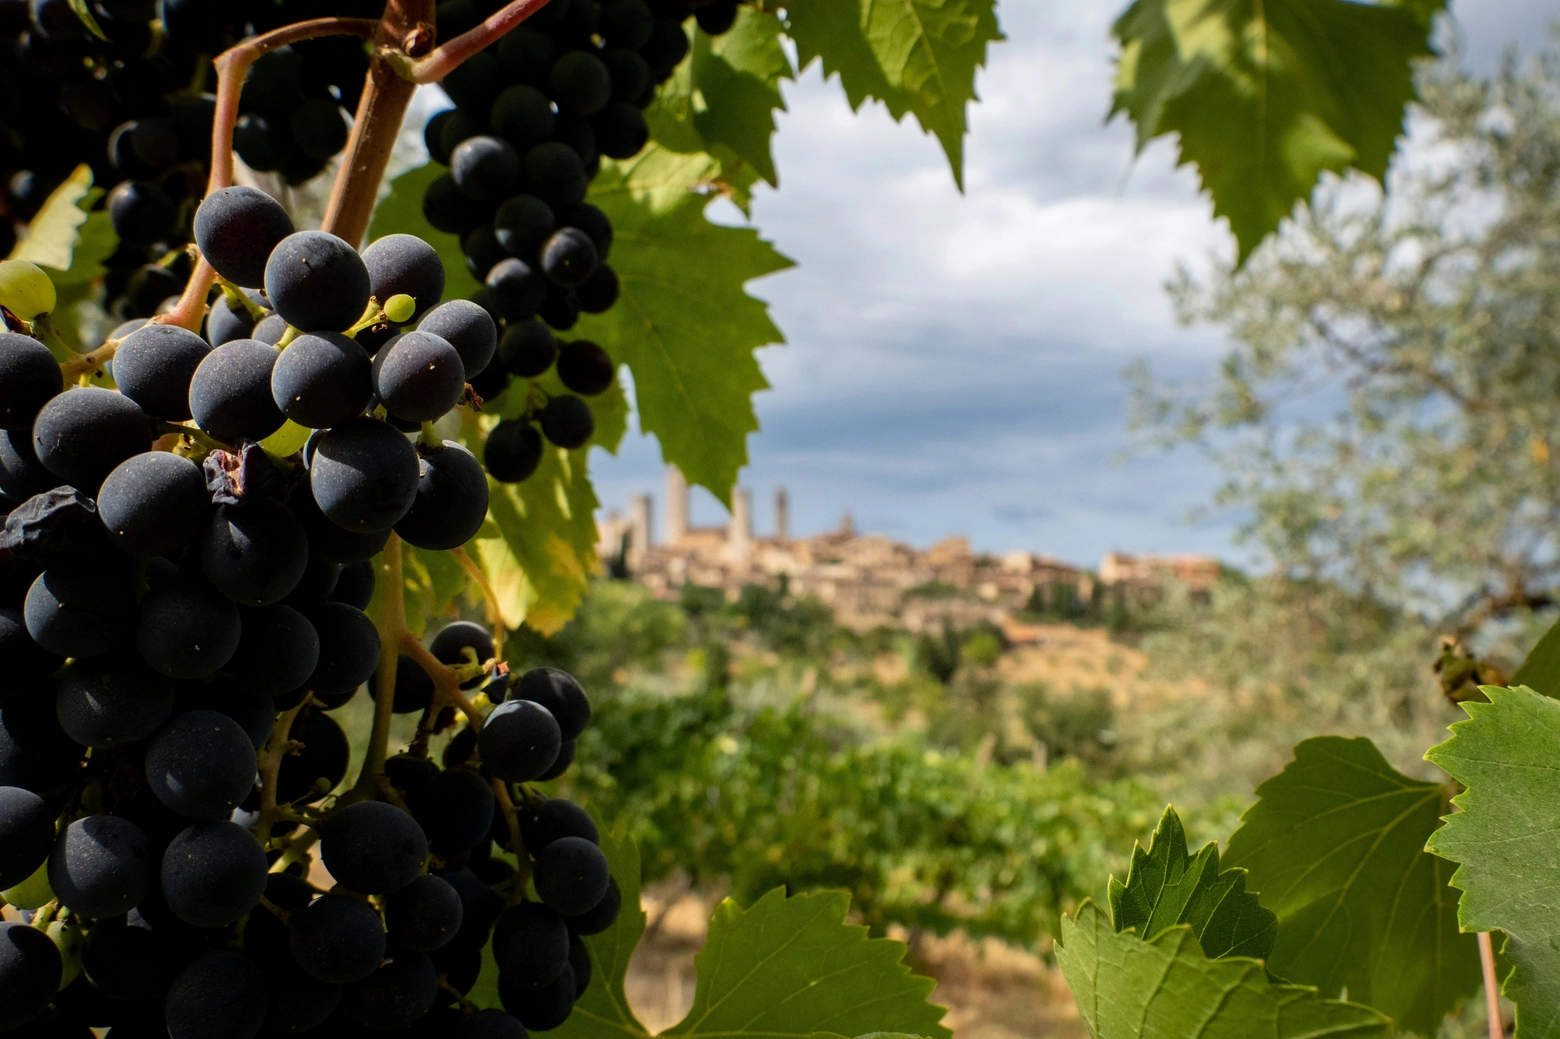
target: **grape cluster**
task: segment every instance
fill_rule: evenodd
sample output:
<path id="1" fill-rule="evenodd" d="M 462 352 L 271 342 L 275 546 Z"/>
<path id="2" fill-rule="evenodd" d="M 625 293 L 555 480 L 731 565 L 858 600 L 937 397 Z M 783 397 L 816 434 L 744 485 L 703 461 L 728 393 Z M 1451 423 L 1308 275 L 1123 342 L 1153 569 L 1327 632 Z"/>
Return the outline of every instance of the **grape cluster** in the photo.
<path id="1" fill-rule="evenodd" d="M 106 264 L 109 311 L 121 319 L 150 316 L 181 288 L 190 270 L 184 251 L 191 215 L 207 180 L 215 99 L 210 91 L 210 57 L 247 36 L 293 21 L 326 15 L 379 15 L 375 0 L 223 0 L 90 0 L 84 6 L 108 39 L 97 38 L 67 0 L 0 0 L 0 183 L 6 187 L 0 213 L 0 258 L 10 253 L 20 224 L 31 220 L 51 192 L 78 164 L 87 163 L 108 195 L 102 200 L 120 243 Z M 346 144 L 346 124 L 340 107 L 355 108 L 368 63 L 362 40 L 338 37 L 312 41 L 268 55 L 254 65 L 242 96 L 246 111 L 234 136 L 241 156 L 256 170 L 276 171 L 291 184 L 311 178 Z"/>
<path id="2" fill-rule="evenodd" d="M 510 676 L 483 626 L 457 621 L 436 632 L 425 652 L 495 707 L 454 733 L 438 765 L 428 758 L 428 739 L 458 720 L 416 655 L 399 657 L 392 710 L 424 715 L 418 742 L 387 762 L 379 800 L 327 803 L 348 772 L 349 741 L 331 714 L 374 683 L 381 637 L 365 613 L 376 583 L 371 561 L 393 531 L 412 546 L 439 550 L 464 545 L 485 519 L 488 490 L 481 464 L 462 446 L 430 435 L 496 354 L 497 328 L 480 305 L 442 300 L 444 271 L 432 247 L 409 235 L 387 236 L 360 252 L 326 232 L 297 231 L 276 201 L 249 187 L 216 191 L 193 214 L 193 236 L 225 284 L 201 336 L 170 324 L 145 323 L 119 340 L 110 367 L 117 390 L 66 383 L 49 349 L 22 332 L 0 332 L 0 880 L 7 903 L 42 913 L 29 924 L 0 922 L 0 1032 L 24 1026 L 55 1036 L 108 1025 L 113 1036 L 230 1039 L 311 1031 L 337 1036 L 365 1030 L 472 1039 L 556 1028 L 591 978 L 581 936 L 609 927 L 620 902 L 592 821 L 576 804 L 535 794 L 522 784 L 558 778 L 569 766 L 591 708 L 577 681 L 551 668 Z M 450 992 L 470 990 L 491 937 L 506 1011 L 461 1012 Z M 315 826 L 320 859 L 338 886 L 325 893 L 308 883 L 307 857 L 266 847 Z M 12 298 L 53 298 L 37 269 L 10 264 L 0 286 Z M 289 741 L 274 776 L 256 774 L 281 712 L 290 712 Z M 284 458 L 272 437 L 286 427 L 307 431 L 307 443 Z"/>
<path id="3" fill-rule="evenodd" d="M 473 298 L 500 324 L 499 361 L 472 385 L 485 398 L 501 393 L 511 377 L 536 378 L 553 369 L 572 393 L 591 396 L 611 386 L 613 363 L 603 349 L 588 341 L 559 342 L 553 332 L 573 329 L 581 313 L 603 313 L 618 301 L 620 283 L 608 261 L 615 237 L 608 217 L 584 199 L 603 157 L 626 160 L 640 152 L 650 138 L 643 111 L 690 49 L 685 23 L 691 16 L 710 35 L 726 32 L 737 18 L 737 0 L 553 0 L 525 23 L 453 71 L 441 84 L 458 107 L 434 115 L 424 133 L 431 157 L 450 169 L 428 186 L 423 205 L 425 216 L 439 230 L 459 235 L 469 270 L 484 285 Z M 522 481 L 536 469 L 545 440 L 570 449 L 588 440 L 594 428 L 591 412 L 579 398 L 563 394 L 523 417 L 502 423 L 487 442 L 485 462 L 495 480 Z M 501 5 L 495 0 L 446 0 L 437 7 L 440 38 L 464 32 Z"/>

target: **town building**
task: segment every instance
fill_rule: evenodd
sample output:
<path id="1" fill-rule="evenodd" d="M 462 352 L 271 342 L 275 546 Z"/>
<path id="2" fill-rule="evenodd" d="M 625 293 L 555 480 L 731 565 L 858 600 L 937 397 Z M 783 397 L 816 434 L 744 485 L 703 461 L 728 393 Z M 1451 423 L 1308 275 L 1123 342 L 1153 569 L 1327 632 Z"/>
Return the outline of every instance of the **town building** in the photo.
<path id="1" fill-rule="evenodd" d="M 988 622 L 1010 630 L 1022 641 L 1022 625 L 1014 616 L 1044 613 L 1065 616 L 1111 596 L 1135 603 L 1160 592 L 1168 580 L 1180 581 L 1195 593 L 1206 593 L 1220 574 L 1220 564 L 1213 557 L 1186 555 L 1163 556 L 1108 553 L 1096 573 L 1050 556 L 1020 551 L 998 556 L 973 552 L 966 538 L 953 536 L 922 551 L 882 535 L 858 532 L 849 511 L 835 530 L 803 538 L 790 537 L 789 496 L 782 486 L 773 499 L 773 536 L 756 536 L 751 490 L 734 488 L 729 521 L 721 527 L 694 527 L 690 521 L 688 484 L 676 467 L 668 467 L 665 482 L 665 536 L 657 536 L 652 496 L 635 495 L 626 518 L 614 512 L 598 522 L 598 551 L 604 560 L 665 598 L 677 597 L 686 584 L 723 590 L 732 599 L 747 585 L 782 586 L 789 594 L 812 596 L 829 605 L 840 623 L 860 629 L 889 624 L 918 631 L 950 624 L 960 628 Z"/>

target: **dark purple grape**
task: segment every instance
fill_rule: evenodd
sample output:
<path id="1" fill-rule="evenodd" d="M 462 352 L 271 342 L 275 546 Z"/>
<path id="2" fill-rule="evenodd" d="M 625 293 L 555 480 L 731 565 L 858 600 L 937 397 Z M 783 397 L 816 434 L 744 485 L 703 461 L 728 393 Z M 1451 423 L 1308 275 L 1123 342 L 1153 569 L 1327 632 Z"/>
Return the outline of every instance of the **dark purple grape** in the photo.
<path id="1" fill-rule="evenodd" d="M 41 408 L 62 391 L 63 381 L 58 364 L 47 348 L 37 340 L 21 334 L 0 330 L 0 429 L 21 430 L 29 427 Z"/>
<path id="2" fill-rule="evenodd" d="M 252 187 L 232 186 L 214 192 L 201 202 L 194 215 L 194 234 L 203 256 L 221 276 L 238 285 L 249 288 L 260 288 L 264 283 L 265 267 L 272 250 L 284 239 L 294 233 L 294 226 L 285 209 L 268 195 Z"/>

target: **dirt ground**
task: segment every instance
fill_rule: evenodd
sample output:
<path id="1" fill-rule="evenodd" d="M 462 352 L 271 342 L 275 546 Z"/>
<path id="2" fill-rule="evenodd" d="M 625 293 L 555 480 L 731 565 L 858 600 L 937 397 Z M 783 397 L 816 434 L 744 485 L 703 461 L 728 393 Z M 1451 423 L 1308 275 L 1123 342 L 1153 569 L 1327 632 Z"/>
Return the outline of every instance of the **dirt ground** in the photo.
<path id="1" fill-rule="evenodd" d="M 1030 953 L 994 940 L 975 942 L 957 934 L 946 938 L 920 936 L 912 941 L 908 960 L 916 971 L 938 980 L 931 1001 L 950 1008 L 943 1022 L 962 1039 L 1083 1039 L 1087 1036 L 1059 971 Z M 686 894 L 673 887 L 659 886 L 645 891 L 642 900 L 648 919 L 647 933 L 632 958 L 626 984 L 628 999 L 640 1021 L 654 1034 L 677 1023 L 691 1006 L 695 987 L 694 957 L 704 942 L 707 921 L 716 899 L 708 895 Z"/>

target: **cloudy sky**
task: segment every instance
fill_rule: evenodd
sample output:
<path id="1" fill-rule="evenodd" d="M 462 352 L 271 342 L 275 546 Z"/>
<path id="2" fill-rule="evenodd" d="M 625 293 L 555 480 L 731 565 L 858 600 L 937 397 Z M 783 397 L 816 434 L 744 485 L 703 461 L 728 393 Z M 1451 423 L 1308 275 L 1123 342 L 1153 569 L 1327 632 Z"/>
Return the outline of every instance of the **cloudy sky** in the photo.
<path id="1" fill-rule="evenodd" d="M 1122 369 L 1139 357 L 1178 377 L 1199 377 L 1222 351 L 1218 330 L 1178 328 L 1161 286 L 1179 261 L 1198 267 L 1231 244 L 1188 172 L 1173 170 L 1173 150 L 1161 141 L 1134 162 L 1127 125 L 1103 125 L 1111 73 L 1107 27 L 1125 0 L 1068 3 L 1005 0 L 999 13 L 1008 41 L 993 48 L 972 114 L 965 194 L 957 193 L 939 148 L 910 121 L 896 126 L 879 106 L 852 115 L 836 82 L 824 83 L 816 66 L 788 89 L 776 145 L 781 190 L 758 193 L 752 222 L 800 266 L 749 286 L 769 304 L 789 343 L 758 355 L 773 388 L 756 398 L 762 431 L 750 440 L 751 463 L 741 481 L 753 491 L 760 534 L 770 531 L 773 488 L 789 487 L 795 534 L 831 529 L 849 509 L 859 527 L 923 545 L 960 533 L 981 550 L 1031 549 L 1092 565 L 1104 551 L 1208 551 L 1239 560 L 1229 515 L 1191 525 L 1186 513 L 1208 500 L 1218 476 L 1191 451 L 1119 462 L 1128 445 Z M 1458 22 L 1472 66 L 1489 69 L 1510 41 L 1543 41 L 1552 0 L 1457 0 Z M 639 490 L 661 491 L 660 457 L 654 441 L 632 434 L 616 459 L 597 451 L 592 462 L 603 503 L 622 510 Z M 695 522 L 724 522 L 724 510 L 704 492 L 695 492 Z"/>

